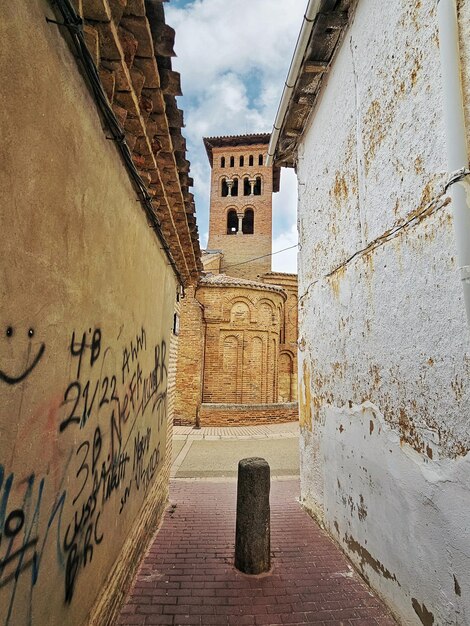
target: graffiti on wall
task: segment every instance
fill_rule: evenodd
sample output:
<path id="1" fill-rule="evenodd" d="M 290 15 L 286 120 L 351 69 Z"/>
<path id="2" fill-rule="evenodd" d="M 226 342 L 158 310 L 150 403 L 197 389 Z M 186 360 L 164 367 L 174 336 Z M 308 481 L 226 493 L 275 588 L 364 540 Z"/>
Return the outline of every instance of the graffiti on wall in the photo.
<path id="1" fill-rule="evenodd" d="M 9 470 L 0 457 L 0 622 L 7 626 L 15 625 L 15 611 L 21 610 L 26 623 L 32 623 L 32 601 L 34 588 L 44 571 L 52 570 L 41 566 L 45 554 L 55 559 L 65 605 L 72 603 L 78 580 L 82 572 L 93 567 L 96 552 L 108 543 L 111 548 L 116 548 L 108 520 L 125 516 L 130 502 L 137 499 L 139 506 L 162 464 L 165 441 L 164 436 L 167 414 L 168 355 L 165 340 L 151 344 L 143 326 L 129 342 L 117 348 L 106 341 L 105 333 L 98 326 L 72 332 L 67 350 L 70 374 L 56 404 L 53 428 L 60 454 L 53 454 L 42 476 L 32 471 L 22 476 Z M 46 346 L 42 343 L 36 353 L 30 352 L 26 367 L 16 372 L 0 371 L 0 384 L 15 385 L 24 381 L 35 368 L 39 368 Z M 25 583 L 29 593 L 29 607 L 24 606 Z M 13 329 L 8 326 L 9 338 L 13 336 Z"/>
<path id="2" fill-rule="evenodd" d="M 4 382 L 9 385 L 15 385 L 26 379 L 35 368 L 43 356 L 45 349 L 45 344 L 41 343 L 37 352 L 32 358 L 30 358 L 31 348 L 31 344 L 29 341 L 27 360 L 27 365 L 15 373 L 10 372 L 9 374 L 2 369 L 0 369 L 0 382 Z M 14 342 L 15 330 L 12 326 L 8 326 L 5 333 L 7 338 Z M 30 327 L 27 332 L 27 335 L 30 341 L 34 336 L 34 328 Z"/>

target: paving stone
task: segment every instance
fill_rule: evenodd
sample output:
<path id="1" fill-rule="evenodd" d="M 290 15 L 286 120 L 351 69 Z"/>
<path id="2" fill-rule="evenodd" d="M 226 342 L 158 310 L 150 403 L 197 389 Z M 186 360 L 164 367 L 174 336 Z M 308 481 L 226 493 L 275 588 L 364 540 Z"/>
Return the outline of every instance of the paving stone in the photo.
<path id="1" fill-rule="evenodd" d="M 172 481 L 170 496 L 171 503 L 177 505 L 174 510 L 169 506 L 162 525 L 144 559 L 118 622 L 120 626 L 167 624 L 173 626 L 192 624 L 203 626 L 252 626 L 303 625 L 307 624 L 345 626 L 392 626 L 396 623 L 382 603 L 351 568 L 337 546 L 300 507 L 297 501 L 298 481 L 272 482 L 271 493 L 271 524 L 272 568 L 270 573 L 258 576 L 246 576 L 233 567 L 235 532 L 236 485 L 232 482 Z M 143 579 L 152 572 L 158 572 L 159 579 L 148 583 Z"/>

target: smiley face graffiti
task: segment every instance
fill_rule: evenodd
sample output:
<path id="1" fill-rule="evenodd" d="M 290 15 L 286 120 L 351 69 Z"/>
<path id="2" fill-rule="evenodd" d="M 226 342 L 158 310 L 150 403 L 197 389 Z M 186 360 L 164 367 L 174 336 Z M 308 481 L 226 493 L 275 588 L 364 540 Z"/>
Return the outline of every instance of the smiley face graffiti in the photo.
<path id="1" fill-rule="evenodd" d="M 36 355 L 26 368 L 19 375 L 10 375 L 6 373 L 0 368 L 0 380 L 10 385 L 15 385 L 25 380 L 38 364 L 44 354 L 45 348 L 45 344 L 42 342 Z M 27 361 L 29 361 L 29 357 L 31 350 L 31 340 L 34 336 L 34 329 L 30 327 L 27 333 L 29 340 L 28 356 Z M 5 332 L 7 339 L 11 339 L 15 333 L 12 326 L 8 326 Z"/>

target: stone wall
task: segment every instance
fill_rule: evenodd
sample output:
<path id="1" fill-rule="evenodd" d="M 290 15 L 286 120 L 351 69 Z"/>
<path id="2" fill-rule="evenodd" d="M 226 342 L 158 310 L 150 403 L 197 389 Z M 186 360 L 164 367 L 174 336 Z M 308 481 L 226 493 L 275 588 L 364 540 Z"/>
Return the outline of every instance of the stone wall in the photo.
<path id="1" fill-rule="evenodd" d="M 114 142 L 109 141 L 87 85 L 60 27 L 46 22 L 45 17 L 54 17 L 49 1 L 33 0 L 4 4 L 0 24 L 0 54 L 4 84 L 0 130 L 3 151 L 0 184 L 2 239 L 0 250 L 0 384 L 2 399 L 0 410 L 0 622 L 2 626 L 82 625 L 91 620 L 101 626 L 115 623 L 114 612 L 128 584 L 150 532 L 156 528 L 167 499 L 171 441 L 176 340 L 172 333 L 177 287 L 175 275 L 147 219 Z M 138 103 L 134 90 L 118 97 Z M 191 260 L 180 272 L 187 273 Z M 111 22 L 108 29 L 118 32 Z"/>
<path id="2" fill-rule="evenodd" d="M 298 155 L 300 247 L 299 268 L 300 344 L 301 498 L 306 507 L 319 517 L 373 587 L 377 589 L 405 624 L 467 624 L 470 620 L 469 581 L 470 537 L 467 525 L 470 469 L 468 416 L 470 412 L 470 343 L 456 264 L 451 206 L 443 188 L 446 166 L 436 2 L 428 0 L 417 3 L 373 0 L 358 3 L 357 12 L 329 74 L 324 92 L 304 136 Z M 469 2 L 459 2 L 465 98 L 469 109 Z M 391 230 L 407 222 L 405 229 Z"/>

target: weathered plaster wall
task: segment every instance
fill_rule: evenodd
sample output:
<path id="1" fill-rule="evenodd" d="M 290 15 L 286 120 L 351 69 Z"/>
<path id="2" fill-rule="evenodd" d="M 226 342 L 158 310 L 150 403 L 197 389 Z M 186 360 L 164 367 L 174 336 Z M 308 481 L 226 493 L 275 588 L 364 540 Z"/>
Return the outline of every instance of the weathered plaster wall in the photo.
<path id="1" fill-rule="evenodd" d="M 383 2 L 372 0 L 359 2 L 356 15 L 330 73 L 324 92 L 304 137 L 298 163 L 300 248 L 299 292 L 300 318 L 301 493 L 304 504 L 321 519 L 366 577 L 407 624 L 467 624 L 470 620 L 470 538 L 468 532 L 469 470 L 470 344 L 456 267 L 451 208 L 441 187 L 446 177 L 446 150 L 443 124 L 436 5 L 435 0 Z M 466 99 L 470 102 L 468 80 L 469 2 L 460 2 Z M 389 229 L 417 217 L 395 235 Z M 369 245 L 368 251 L 347 259 Z"/>
<path id="2" fill-rule="evenodd" d="M 171 418 L 167 396 L 175 382 L 170 369 L 171 334 L 176 288 L 174 276 L 145 218 L 112 141 L 107 141 L 95 106 L 58 27 L 46 23 L 45 16 L 52 16 L 48 1 L 4 3 L 0 23 L 0 53 L 3 81 L 0 127 L 1 142 L 0 201 L 2 236 L 0 251 L 0 391 L 0 622 L 3 626 L 83 624 L 110 573 L 124 582 L 134 563 L 117 560 L 129 535 L 135 546 L 126 544 L 126 554 L 136 557 L 144 539 L 143 532 L 155 527 L 167 497 L 168 459 L 167 420 Z M 146 513 L 137 524 L 140 510 Z"/>

